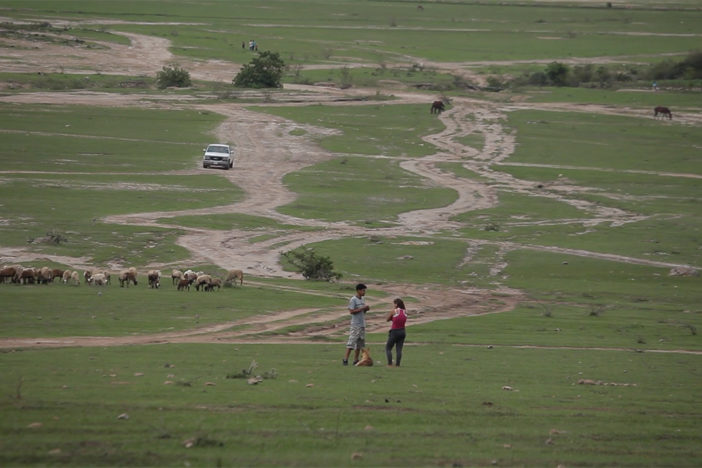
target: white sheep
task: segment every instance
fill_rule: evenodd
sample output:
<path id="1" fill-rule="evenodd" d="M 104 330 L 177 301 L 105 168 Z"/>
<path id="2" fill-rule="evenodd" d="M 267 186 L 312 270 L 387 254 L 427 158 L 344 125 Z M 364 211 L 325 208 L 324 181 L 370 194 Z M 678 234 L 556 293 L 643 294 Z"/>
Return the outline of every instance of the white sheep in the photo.
<path id="1" fill-rule="evenodd" d="M 135 268 L 131 267 L 131 268 L 122 271 L 119 276 L 120 287 L 124 287 L 125 282 L 128 288 L 130 282 L 132 282 L 136 287 L 137 283 L 137 274 Z"/>
<path id="2" fill-rule="evenodd" d="M 208 287 L 211 283 L 212 279 L 210 275 L 206 275 L 205 274 L 197 276 L 197 277 L 195 281 L 195 286 L 197 291 L 199 291 L 201 286 L 203 287 L 203 290 Z"/>
<path id="3" fill-rule="evenodd" d="M 37 282 L 43 284 L 47 284 L 53 280 L 53 274 L 51 268 L 45 266 L 37 270 L 35 274 Z"/>
<path id="4" fill-rule="evenodd" d="M 220 288 L 221 288 L 222 284 L 222 279 L 217 277 L 213 277 L 210 282 L 205 288 L 206 291 L 213 291 L 215 287 Z"/>
<path id="5" fill-rule="evenodd" d="M 172 284 L 175 285 L 182 279 L 183 279 L 183 272 L 179 270 L 173 268 L 171 276 L 172 280 Z"/>
<path id="6" fill-rule="evenodd" d="M 233 281 L 235 285 L 237 278 L 239 281 L 241 286 L 242 284 L 243 286 L 243 270 L 234 269 L 228 271 L 226 276 L 225 283 L 230 283 Z"/>
<path id="7" fill-rule="evenodd" d="M 88 284 L 98 286 L 105 286 L 107 283 L 107 279 L 104 273 L 96 273 L 92 275 L 88 281 Z"/>
<path id="8" fill-rule="evenodd" d="M 78 272 L 79 271 L 72 271 L 70 276 L 72 284 L 76 286 L 79 286 L 80 284 L 80 276 Z"/>

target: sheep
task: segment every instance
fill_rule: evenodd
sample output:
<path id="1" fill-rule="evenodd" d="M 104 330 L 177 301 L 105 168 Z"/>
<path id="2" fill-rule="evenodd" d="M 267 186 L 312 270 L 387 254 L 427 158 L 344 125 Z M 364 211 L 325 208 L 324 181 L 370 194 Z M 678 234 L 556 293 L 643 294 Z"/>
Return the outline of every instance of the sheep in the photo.
<path id="1" fill-rule="evenodd" d="M 72 272 L 71 273 L 70 278 L 73 285 L 78 286 L 80 285 L 80 276 L 78 272 L 79 271 L 74 271 Z"/>
<path id="2" fill-rule="evenodd" d="M 197 291 L 199 291 L 201 286 L 203 287 L 203 291 L 207 286 L 209 286 L 212 280 L 211 276 L 203 274 L 198 276 L 195 281 L 195 286 Z"/>
<path id="3" fill-rule="evenodd" d="M 92 269 L 88 269 L 84 271 L 83 276 L 86 283 L 86 284 L 90 282 L 89 281 L 93 273 Z"/>
<path id="4" fill-rule="evenodd" d="M 16 275 L 17 270 L 17 266 L 6 266 L 1 269 L 0 270 L 0 282 L 4 283 L 8 278 L 11 282 L 14 282 L 14 279 Z"/>
<path id="5" fill-rule="evenodd" d="M 178 284 L 181 279 L 183 278 L 183 272 L 179 270 L 173 269 L 172 272 L 171 276 L 172 280 L 172 284 L 174 285 Z"/>
<path id="6" fill-rule="evenodd" d="M 125 282 L 128 288 L 130 282 L 132 282 L 136 287 L 137 283 L 137 275 L 135 270 L 132 266 L 132 268 L 122 271 L 119 276 L 120 287 L 124 287 Z"/>
<path id="7" fill-rule="evenodd" d="M 107 279 L 104 273 L 97 273 L 92 275 L 88 282 L 89 285 L 101 286 L 105 286 L 107 283 Z"/>
<path id="8" fill-rule="evenodd" d="M 52 282 L 57 278 L 62 278 L 63 274 L 64 274 L 64 270 L 56 268 L 55 268 L 51 270 L 52 272 L 51 282 Z"/>
<path id="9" fill-rule="evenodd" d="M 243 270 L 234 269 L 228 271 L 226 278 L 224 282 L 229 283 L 234 282 L 234 284 L 236 283 L 236 279 L 238 279 L 240 283 L 240 285 L 243 285 Z"/>
<path id="10" fill-rule="evenodd" d="M 65 270 L 62 275 L 62 282 L 66 285 L 71 278 L 71 271 L 69 270 Z"/>
<path id="11" fill-rule="evenodd" d="M 190 285 L 193 281 L 191 280 L 183 278 L 179 280 L 177 287 L 178 291 L 186 289 L 190 290 Z"/>
<path id="12" fill-rule="evenodd" d="M 16 265 L 14 266 L 15 270 L 15 275 L 10 282 L 15 283 L 20 283 L 21 281 L 21 275 L 24 269 L 24 266 L 20 265 Z"/>
<path id="13" fill-rule="evenodd" d="M 160 285 L 160 280 L 161 274 L 160 270 L 150 270 L 147 274 L 148 281 L 149 287 L 158 289 Z"/>
<path id="14" fill-rule="evenodd" d="M 213 291 L 215 287 L 220 288 L 221 288 L 222 284 L 222 279 L 217 277 L 213 277 L 215 278 L 212 278 L 210 284 L 206 286 L 205 285 L 205 290 L 208 291 Z"/>
<path id="15" fill-rule="evenodd" d="M 34 284 L 36 280 L 36 275 L 37 271 L 32 267 L 22 269 L 19 275 L 19 282 L 23 284 Z"/>
<path id="16" fill-rule="evenodd" d="M 192 282 L 196 280 L 198 276 L 199 276 L 203 273 L 197 273 L 191 270 L 188 270 L 183 274 L 183 278 L 190 280 Z"/>
<path id="17" fill-rule="evenodd" d="M 35 272 L 35 277 L 38 283 L 43 284 L 47 284 L 53 280 L 53 275 L 52 270 L 48 267 L 44 266 Z"/>

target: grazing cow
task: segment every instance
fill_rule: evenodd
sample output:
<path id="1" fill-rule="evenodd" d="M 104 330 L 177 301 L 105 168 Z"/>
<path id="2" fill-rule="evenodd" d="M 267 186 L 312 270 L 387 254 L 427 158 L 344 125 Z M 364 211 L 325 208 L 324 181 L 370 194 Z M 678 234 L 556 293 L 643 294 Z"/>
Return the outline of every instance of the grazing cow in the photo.
<path id="1" fill-rule="evenodd" d="M 239 280 L 241 286 L 242 284 L 243 286 L 243 271 L 241 270 L 228 270 L 226 278 L 224 282 L 227 283 L 231 283 L 233 280 L 233 284 L 235 284 L 237 279 Z"/>
<path id="2" fill-rule="evenodd" d="M 437 100 L 432 103 L 430 111 L 431 114 L 435 114 L 433 113 L 439 114 L 443 111 L 445 110 L 445 106 L 442 100 Z"/>
<path id="3" fill-rule="evenodd" d="M 672 113 L 669 108 L 662 106 L 658 106 L 654 108 L 654 118 L 657 118 L 660 113 L 661 117 L 661 118 L 665 118 L 667 116 L 670 121 L 672 118 Z"/>
<path id="4" fill-rule="evenodd" d="M 354 365 L 357 366 L 373 366 L 373 361 L 370 355 L 369 350 L 368 348 L 363 348 L 361 351 L 361 359 Z"/>

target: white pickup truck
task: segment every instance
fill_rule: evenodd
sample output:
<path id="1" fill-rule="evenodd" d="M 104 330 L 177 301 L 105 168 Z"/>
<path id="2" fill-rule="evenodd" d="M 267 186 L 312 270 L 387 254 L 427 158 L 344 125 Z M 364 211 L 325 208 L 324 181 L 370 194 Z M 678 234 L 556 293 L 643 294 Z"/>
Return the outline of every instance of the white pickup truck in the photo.
<path id="1" fill-rule="evenodd" d="M 234 158 L 234 154 L 229 145 L 225 144 L 211 144 L 204 150 L 203 163 L 203 168 L 218 167 L 228 170 L 233 167 Z"/>

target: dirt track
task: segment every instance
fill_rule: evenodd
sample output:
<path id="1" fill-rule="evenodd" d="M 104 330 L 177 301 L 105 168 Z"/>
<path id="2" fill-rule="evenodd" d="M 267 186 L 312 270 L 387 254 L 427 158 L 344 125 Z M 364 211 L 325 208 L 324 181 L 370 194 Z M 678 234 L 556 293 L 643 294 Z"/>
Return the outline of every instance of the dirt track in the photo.
<path id="1" fill-rule="evenodd" d="M 197 105 L 179 97 L 176 102 L 160 96 L 140 96 L 77 92 L 73 93 L 27 93 L 0 97 L 2 102 L 81 104 L 86 105 L 198 108 L 225 115 L 227 120 L 217 129 L 215 139 L 235 143 L 238 153 L 235 169 L 221 174 L 245 191 L 245 200 L 233 205 L 175 212 L 135 213 L 104 218 L 105 223 L 169 226 L 167 221 L 157 219 L 182 215 L 226 213 L 242 213 L 267 217 L 290 225 L 321 228 L 310 233 L 280 232 L 267 241 L 249 242 L 261 233 L 240 230 L 222 231 L 177 227 L 188 232 L 177 241 L 190 252 L 192 263 L 207 262 L 226 268 L 239 268 L 253 276 L 298 277 L 282 270 L 277 260 L 280 251 L 319 241 L 361 236 L 425 235 L 452 231 L 459 227 L 449 220 L 453 215 L 494 206 L 497 202 L 496 187 L 518 193 L 534 194 L 533 183 L 516 179 L 498 169 L 515 150 L 515 135 L 501 124 L 507 112 L 526 107 L 519 104 L 499 104 L 462 98 L 453 99 L 451 109 L 438 116 L 446 126 L 445 131 L 425 137 L 440 150 L 427 157 L 402 161 L 402 167 L 421 176 L 427 184 L 452 188 L 459 195 L 453 204 L 440 208 L 402 213 L 395 227 L 370 229 L 342 222 L 331 223 L 282 215 L 275 210 L 296 197 L 281 182 L 285 174 L 333 157 L 312 143 L 309 136 L 330 130 L 305 126 L 305 136 L 293 136 L 297 124 L 280 118 L 254 113 L 237 104 Z M 113 46 L 106 50 L 81 49 L 68 51 L 60 45 L 20 51 L 4 49 L 0 63 L 5 71 L 57 71 L 89 73 L 153 74 L 172 61 L 167 40 L 127 33 L 132 46 Z M 324 316 L 329 312 L 289 311 L 276 316 L 182 332 L 137 337 L 0 340 L 0 347 L 43 346 L 116 345 L 159 342 L 216 341 L 261 341 L 255 333 L 285 326 L 318 323 L 338 317 Z M 491 270 L 497 286 L 490 290 L 484 290 L 392 285 L 372 286 L 398 296 L 410 295 L 418 299 L 412 319 L 413 323 L 459 316 L 508 310 L 524 298 L 520 292 L 499 287 L 503 263 L 499 258 Z M 589 191 L 588 187 L 575 187 L 565 179 L 562 184 L 550 186 L 538 195 L 570 204 L 591 214 L 586 226 L 601 224 L 617 225 L 643 220 L 642 216 L 584 201 L 570 194 Z M 295 93 L 295 102 L 287 105 L 333 102 L 337 105 L 364 105 L 352 98 L 375 94 L 376 90 L 351 89 L 347 90 L 316 86 L 289 86 Z M 193 77 L 230 82 L 236 71 L 236 65 L 217 61 L 196 64 L 178 60 L 185 69 L 194 70 Z M 671 267 L 675 264 L 548 247 L 516 245 L 505 242 L 497 244 L 502 257 L 513 248 L 524 248 L 603 258 L 614 261 Z M 529 105 L 530 108 L 625 114 L 631 116 L 650 117 L 639 110 L 558 104 Z M 384 89 L 382 93 L 395 95 L 396 99 L 385 104 L 430 103 L 437 96 L 398 89 Z M 487 181 L 483 183 L 459 178 L 436 167 L 439 162 L 458 162 Z M 0 264 L 31 261 L 38 258 L 29 249 L 0 249 Z M 460 144 L 461 138 L 479 132 L 486 140 L 481 150 Z M 87 258 L 50 258 L 78 269 L 90 266 Z M 702 124 L 700 115 L 676 115 L 677 123 Z M 315 326 L 312 334 L 332 336 L 341 333 L 336 328 Z M 252 325 L 245 336 L 229 330 L 237 325 Z M 376 319 L 369 324 L 370 331 L 382 330 L 386 325 Z M 470 261 L 471 247 L 482 242 L 467 241 L 466 262 Z M 195 167 L 186 173 L 199 174 L 206 170 Z M 301 334 L 289 336 L 289 340 L 305 340 Z M 680 177 L 699 177 L 691 174 L 674 174 Z M 170 265 L 150 265 L 168 270 Z M 458 69 L 465 64 L 451 64 Z"/>

